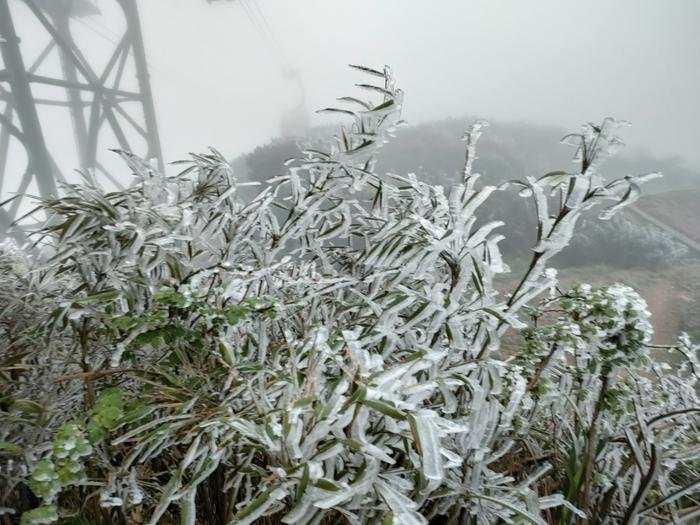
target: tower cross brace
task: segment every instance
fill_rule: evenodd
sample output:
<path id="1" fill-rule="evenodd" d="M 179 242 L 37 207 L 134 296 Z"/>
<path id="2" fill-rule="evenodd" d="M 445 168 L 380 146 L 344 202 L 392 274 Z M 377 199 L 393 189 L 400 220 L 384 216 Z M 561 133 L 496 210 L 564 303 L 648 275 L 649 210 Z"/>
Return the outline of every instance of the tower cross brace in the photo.
<path id="1" fill-rule="evenodd" d="M 162 155 L 143 39 L 136 0 L 114 0 L 123 13 L 125 30 L 118 37 L 105 63 L 92 64 L 76 44 L 71 31 L 71 19 L 96 12 L 96 8 L 87 0 L 17 0 L 25 5 L 42 29 L 43 35 L 31 34 L 32 40 L 43 36 L 48 41 L 42 52 L 27 66 L 9 0 L 0 0 L 0 55 L 2 59 L 0 76 L 0 202 L 13 194 L 17 197 L 0 208 L 0 235 L 15 220 L 20 209 L 21 197 L 34 182 L 41 198 L 57 194 L 57 181 L 65 181 L 48 144 L 42 127 L 41 110 L 42 106 L 59 106 L 68 110 L 80 169 L 101 173 L 115 184 L 119 184 L 100 161 L 99 137 L 104 128 L 111 130 L 119 148 L 156 160 L 162 169 Z M 22 174 L 6 173 L 11 141 L 18 141 L 26 152 L 27 164 Z M 58 74 L 40 74 L 41 67 L 53 52 L 58 53 L 61 67 Z M 33 95 L 37 86 L 51 86 L 64 89 L 64 97 L 41 98 Z M 127 71 L 134 71 L 136 88 L 128 89 L 122 86 Z M 146 151 L 135 152 L 130 138 L 136 136 L 146 147 Z M 14 188 L 9 187 L 14 180 Z"/>

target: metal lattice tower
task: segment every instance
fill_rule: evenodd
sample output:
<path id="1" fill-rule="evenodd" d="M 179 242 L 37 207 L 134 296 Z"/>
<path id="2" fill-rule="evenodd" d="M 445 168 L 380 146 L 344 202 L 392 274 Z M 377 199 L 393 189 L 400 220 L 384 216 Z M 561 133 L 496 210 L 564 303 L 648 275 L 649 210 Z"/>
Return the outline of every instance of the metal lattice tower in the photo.
<path id="1" fill-rule="evenodd" d="M 34 184 L 40 196 L 56 195 L 58 181 L 65 180 L 47 143 L 40 113 L 45 106 L 57 106 L 69 112 L 76 152 L 81 169 L 101 174 L 118 184 L 100 160 L 103 151 L 97 146 L 101 132 L 110 132 L 115 146 L 147 158 L 155 158 L 162 165 L 162 157 L 139 16 L 135 0 L 114 0 L 124 15 L 124 32 L 117 35 L 105 63 L 91 62 L 76 44 L 71 31 L 71 22 L 100 12 L 89 0 L 15 0 L 27 7 L 29 12 L 42 29 L 43 35 L 33 34 L 23 36 L 35 42 L 42 38 L 47 41 L 46 47 L 29 64 L 17 29 L 9 0 L 0 0 L 0 46 L 2 61 L 0 72 L 0 194 L 4 199 L 13 194 L 23 195 Z M 26 151 L 27 164 L 24 173 L 6 173 L 11 141 L 18 141 Z M 0 208 L 0 235 L 15 218 L 21 204 L 21 197 Z M 57 53 L 60 61 L 60 72 L 41 74 L 47 58 Z M 44 99 L 33 94 L 47 86 L 55 88 L 51 97 Z M 135 88 L 123 88 L 126 73 L 135 73 Z M 140 142 L 141 152 L 136 148 L 134 142 Z M 62 96 L 54 96 L 57 90 Z"/>

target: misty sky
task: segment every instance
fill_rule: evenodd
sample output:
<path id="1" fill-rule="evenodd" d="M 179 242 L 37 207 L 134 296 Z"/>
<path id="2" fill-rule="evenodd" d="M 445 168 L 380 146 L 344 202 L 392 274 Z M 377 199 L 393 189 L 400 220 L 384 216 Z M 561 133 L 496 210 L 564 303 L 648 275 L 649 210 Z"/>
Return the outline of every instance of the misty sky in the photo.
<path id="1" fill-rule="evenodd" d="M 331 0 L 262 0 L 258 1 L 281 48 L 284 59 L 300 71 L 306 88 L 309 111 L 328 105 L 339 95 L 353 94 L 352 83 L 361 79 L 345 67 L 349 62 L 378 66 L 390 64 L 406 93 L 405 117 L 410 123 L 468 114 L 503 120 L 521 120 L 555 124 L 575 131 L 582 122 L 612 116 L 632 121 L 633 127 L 624 134 L 631 147 L 645 147 L 660 155 L 680 155 L 700 166 L 700 2 L 694 0 L 538 1 L 410 0 L 355 0 L 351 3 Z M 295 84 L 281 74 L 280 52 L 257 32 L 240 2 L 207 3 L 203 0 L 141 0 L 140 4 L 165 148 L 168 158 L 212 144 L 227 152 L 243 152 L 278 133 L 280 114 L 298 104 L 300 94 Z"/>
<path id="2" fill-rule="evenodd" d="M 281 119 L 301 104 L 302 94 L 297 83 L 282 73 L 286 69 L 297 69 L 305 87 L 305 111 L 314 123 L 329 123 L 329 118 L 312 115 L 315 109 L 331 105 L 337 96 L 358 94 L 352 84 L 366 79 L 346 67 L 349 62 L 378 67 L 389 63 L 406 94 L 405 117 L 409 123 L 469 115 L 504 121 L 525 121 L 551 124 L 574 131 L 585 121 L 600 121 L 605 115 L 630 120 L 634 126 L 623 134 L 632 151 L 638 148 L 659 156 L 682 156 L 694 167 L 700 167 L 700 100 L 700 0 L 618 0 L 509 0 L 352 0 L 256 0 L 273 37 L 262 31 L 264 21 L 248 17 L 253 1 L 138 0 L 165 159 L 171 161 L 212 145 L 231 158 L 279 135 Z M 114 0 L 98 0 L 102 14 L 75 21 L 72 26 L 77 41 L 88 56 L 104 59 L 113 48 L 123 23 Z M 69 117 L 49 108 L 42 115 L 47 136 L 64 171 L 75 168 Z M 45 45 L 46 37 L 19 0 L 10 1 L 27 63 Z M 23 160 L 10 158 L 10 167 L 19 170 Z M 117 146 L 107 138 L 100 141 L 100 148 Z"/>

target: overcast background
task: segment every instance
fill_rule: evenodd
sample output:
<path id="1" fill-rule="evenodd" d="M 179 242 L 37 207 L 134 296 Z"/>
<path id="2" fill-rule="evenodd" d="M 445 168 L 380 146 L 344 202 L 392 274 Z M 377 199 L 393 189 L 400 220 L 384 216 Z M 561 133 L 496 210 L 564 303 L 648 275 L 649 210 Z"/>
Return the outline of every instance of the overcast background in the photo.
<path id="1" fill-rule="evenodd" d="M 451 0 L 426 1 L 408 0 L 263 0 L 259 2 L 286 58 L 303 75 L 309 110 L 324 107 L 340 95 L 350 94 L 358 77 L 345 67 L 347 63 L 390 64 L 406 93 L 405 118 L 411 123 L 467 114 L 502 120 L 521 120 L 578 129 L 579 124 L 609 116 L 630 120 L 634 126 L 624 134 L 631 147 L 644 147 L 661 156 L 683 155 L 694 166 L 700 165 L 700 3 L 696 0 L 497 1 Z M 203 0 L 144 0 L 140 2 L 147 49 L 154 69 L 153 81 L 166 156 L 172 158 L 190 149 L 214 145 L 227 152 L 242 153 L 278 133 L 280 114 L 297 104 L 298 89 L 281 74 L 277 51 L 256 31 L 239 2 L 208 3 Z"/>
<path id="2" fill-rule="evenodd" d="M 313 116 L 313 110 L 332 104 L 337 96 L 355 94 L 352 84 L 363 79 L 345 66 L 353 62 L 378 67 L 389 63 L 406 94 L 405 119 L 412 124 L 447 117 L 476 116 L 498 120 L 552 124 L 573 131 L 582 123 L 612 116 L 633 122 L 624 135 L 631 153 L 641 149 L 660 157 L 681 156 L 692 167 L 700 166 L 699 132 L 700 128 L 700 2 L 696 0 L 591 0 L 584 2 L 569 0 L 433 0 L 256 0 L 241 1 L 170 0 L 139 0 L 139 5 L 163 149 L 168 162 L 213 145 L 232 159 L 279 135 L 281 119 L 302 102 L 299 85 L 283 73 L 284 69 L 295 68 L 303 81 L 306 113 L 313 123 L 328 123 L 328 117 Z M 97 0 L 101 13 L 78 20 L 71 25 L 79 46 L 96 61 L 108 56 L 123 26 L 121 14 L 113 0 Z M 59 165 L 66 173 L 77 166 L 68 114 L 47 108 L 42 115 L 46 135 Z M 46 45 L 47 37 L 19 0 L 10 0 L 26 63 Z M 21 154 L 12 150 L 9 169 L 21 170 Z M 100 148 L 117 146 L 108 136 L 100 141 Z"/>

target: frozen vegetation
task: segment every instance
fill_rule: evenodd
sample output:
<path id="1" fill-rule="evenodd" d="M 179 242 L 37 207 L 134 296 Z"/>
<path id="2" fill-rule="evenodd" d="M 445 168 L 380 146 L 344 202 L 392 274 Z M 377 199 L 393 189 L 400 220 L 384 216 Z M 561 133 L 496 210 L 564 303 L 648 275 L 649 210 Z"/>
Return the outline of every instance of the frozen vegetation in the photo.
<path id="1" fill-rule="evenodd" d="M 575 149 L 576 169 L 494 185 L 477 174 L 477 141 L 487 124 L 476 121 L 464 135 L 466 153 L 463 174 L 448 189 L 416 178 L 375 172 L 373 155 L 399 126 L 402 95 L 388 70 L 356 69 L 375 82 L 358 85 L 373 101 L 345 96 L 338 112 L 351 120 L 323 149 L 308 149 L 245 202 L 231 168 L 217 152 L 192 156 L 179 176 L 164 176 L 140 160 L 122 152 L 136 179 L 127 191 L 105 192 L 89 178 L 39 206 L 48 219 L 30 247 L 5 246 L 0 259 L 0 333 L 5 344 L 0 360 L 1 512 L 25 523 L 248 523 L 453 524 L 697 523 L 700 518 L 700 410 L 696 389 L 700 348 L 683 335 L 668 351 L 677 354 L 674 367 L 651 359 L 652 333 L 644 300 L 627 286 L 560 288 L 550 260 L 566 248 L 583 213 L 597 205 L 604 220 L 638 197 L 639 185 L 656 174 L 606 181 L 599 166 L 622 145 L 614 133 L 620 123 L 610 119 L 565 138 Z M 494 277 L 509 270 L 498 248 L 510 225 L 480 217 L 481 207 L 497 193 L 512 191 L 534 204 L 531 264 L 508 293 L 497 292 Z M 504 352 L 500 341 L 510 332 L 523 344 L 515 351 Z"/>

